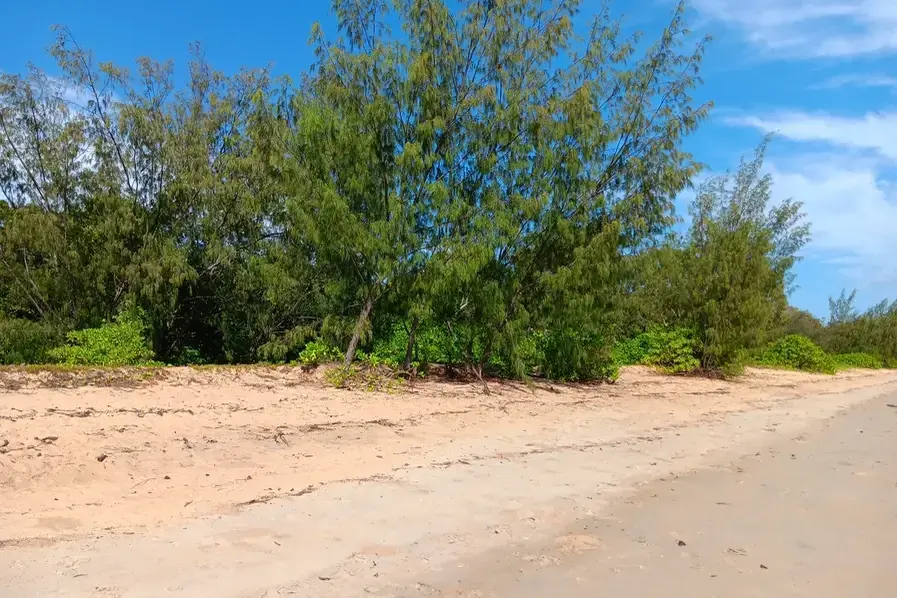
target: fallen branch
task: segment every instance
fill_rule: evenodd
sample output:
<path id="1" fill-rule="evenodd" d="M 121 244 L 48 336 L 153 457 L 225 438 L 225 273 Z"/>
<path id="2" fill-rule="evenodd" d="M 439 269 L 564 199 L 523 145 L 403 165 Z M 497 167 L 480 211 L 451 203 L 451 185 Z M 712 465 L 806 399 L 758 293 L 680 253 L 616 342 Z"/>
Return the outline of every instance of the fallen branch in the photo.
<path id="1" fill-rule="evenodd" d="M 282 493 L 274 493 L 263 495 L 254 499 L 247 501 L 236 503 L 235 507 L 243 507 L 258 504 L 267 503 L 278 498 L 289 497 L 296 497 L 305 495 L 312 492 L 316 489 L 312 484 L 301 490 Z"/>

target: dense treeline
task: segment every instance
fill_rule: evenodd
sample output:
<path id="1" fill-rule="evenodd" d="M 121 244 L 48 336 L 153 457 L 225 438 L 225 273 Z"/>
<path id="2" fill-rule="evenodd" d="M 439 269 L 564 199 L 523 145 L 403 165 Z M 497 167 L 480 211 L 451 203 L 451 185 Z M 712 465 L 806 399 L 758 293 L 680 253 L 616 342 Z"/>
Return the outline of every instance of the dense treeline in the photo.
<path id="1" fill-rule="evenodd" d="M 897 366 L 897 301 L 889 302 L 885 300 L 861 313 L 855 307 L 856 290 L 850 293 L 842 292 L 839 298 L 829 298 L 830 314 L 828 321 L 824 323 L 805 311 L 789 308 L 785 315 L 784 330 L 786 334 L 800 335 L 810 339 L 829 352 L 835 354 L 851 354 L 864 353 L 873 355 L 881 359 L 888 365 Z"/>
<path id="2" fill-rule="evenodd" d="M 731 177 L 714 178 L 698 189 L 687 234 L 674 234 L 674 200 L 702 168 L 681 146 L 710 110 L 693 100 L 706 40 L 691 40 L 680 5 L 652 45 L 625 36 L 607 11 L 598 15 L 581 37 L 574 32 L 578 0 L 469 0 L 453 11 L 442 0 L 334 1 L 339 30 L 335 38 L 313 29 L 314 66 L 291 81 L 258 69 L 227 76 L 208 66 L 197 48 L 186 85 L 176 85 L 173 64 L 141 59 L 134 71 L 97 61 L 62 27 L 51 50 L 64 77 L 52 77 L 33 68 L 26 76 L 0 75 L 0 362 L 91 361 L 82 345 L 93 342 L 108 363 L 154 359 L 168 363 L 363 360 L 401 365 L 440 363 L 516 376 L 538 373 L 563 380 L 613 377 L 618 342 L 655 329 L 686 331 L 686 350 L 703 369 L 736 369 L 748 352 L 797 327 L 834 351 L 862 351 L 895 358 L 894 307 L 816 329 L 786 305 L 792 267 L 810 232 L 797 202 L 769 204 L 770 179 L 759 174 L 765 145 Z"/>

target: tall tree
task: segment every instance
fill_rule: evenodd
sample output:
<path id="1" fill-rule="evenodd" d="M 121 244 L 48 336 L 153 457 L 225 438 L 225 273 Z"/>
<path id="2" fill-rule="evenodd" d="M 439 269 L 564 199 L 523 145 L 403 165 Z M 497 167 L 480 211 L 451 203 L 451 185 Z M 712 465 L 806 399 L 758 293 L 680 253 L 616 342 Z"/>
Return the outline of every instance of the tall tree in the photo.
<path id="1" fill-rule="evenodd" d="M 519 370 L 518 345 L 537 320 L 564 320 L 562 328 L 597 333 L 612 305 L 615 265 L 623 252 L 639 247 L 671 222 L 672 199 L 699 168 L 678 144 L 705 116 L 708 106 L 693 106 L 689 93 L 696 84 L 704 43 L 685 53 L 678 51 L 686 36 L 681 5 L 655 45 L 637 59 L 634 39 L 621 39 L 620 28 L 605 9 L 591 25 L 584 40 L 577 40 L 573 25 L 580 3 L 575 0 L 468 2 L 455 14 L 439 0 L 406 0 L 390 12 L 384 3 L 334 2 L 343 37 L 329 44 L 316 32 L 319 64 L 302 95 L 294 149 L 296 211 L 317 249 L 316 259 L 340 274 L 338 291 L 359 313 L 346 357 L 349 362 L 376 301 L 409 276 L 440 296 L 437 317 L 467 331 L 466 344 L 481 366 L 497 353 Z M 385 23 L 400 21 L 405 37 L 387 35 Z"/>
<path id="2" fill-rule="evenodd" d="M 467 164 L 460 188 L 467 208 L 459 227 L 467 232 L 459 237 L 472 253 L 456 276 L 457 301 L 471 317 L 480 349 L 477 359 L 482 365 L 497 352 L 512 369 L 521 374 L 521 351 L 532 328 L 550 328 L 573 351 L 559 359 L 577 363 L 576 350 L 608 343 L 608 317 L 615 307 L 621 256 L 645 243 L 669 225 L 673 199 L 699 167 L 678 144 L 703 119 L 709 106 L 694 106 L 689 95 L 696 83 L 705 40 L 683 53 L 679 50 L 687 37 L 680 6 L 658 41 L 639 58 L 634 39 L 622 38 L 619 25 L 605 9 L 590 25 L 585 39 L 578 41 L 573 27 L 580 3 L 563 1 L 544 3 L 522 1 L 471 5 L 468 24 L 472 47 L 483 50 L 471 77 L 482 98 L 475 109 L 468 137 Z"/>
<path id="3" fill-rule="evenodd" d="M 288 110 L 286 81 L 272 79 L 267 70 L 246 70 L 229 77 L 208 67 L 197 47 L 186 87 L 175 87 L 173 65 L 140 58 L 135 72 L 107 63 L 97 64 L 92 54 L 80 47 L 64 27 L 51 50 L 65 76 L 53 79 L 35 71 L 27 78 L 4 76 L 0 88 L 0 179 L 3 201 L 0 254 L 3 264 L 6 312 L 19 317 L 57 321 L 64 329 L 94 325 L 136 302 L 148 316 L 154 349 L 161 358 L 177 361 L 185 351 L 200 351 L 211 360 L 257 359 L 259 348 L 319 317 L 306 248 L 302 243 L 283 245 L 286 209 L 281 181 L 267 167 L 282 144 L 272 142 L 278 133 L 277 123 Z"/>

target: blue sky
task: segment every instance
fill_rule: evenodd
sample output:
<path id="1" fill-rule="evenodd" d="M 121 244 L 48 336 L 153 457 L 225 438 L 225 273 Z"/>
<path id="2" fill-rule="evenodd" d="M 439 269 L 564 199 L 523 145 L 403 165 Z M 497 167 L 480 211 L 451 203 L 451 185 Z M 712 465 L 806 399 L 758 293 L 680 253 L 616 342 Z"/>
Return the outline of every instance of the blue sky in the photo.
<path id="1" fill-rule="evenodd" d="M 690 22 L 696 33 L 713 35 L 703 73 L 705 83 L 695 98 L 716 103 L 711 119 L 688 142 L 688 148 L 715 173 L 735 167 L 740 155 L 749 153 L 767 131 L 778 134 L 766 165 L 775 178 L 774 197 L 801 200 L 813 225 L 813 239 L 798 270 L 798 288 L 791 303 L 822 316 L 827 315 L 827 298 L 845 287 L 858 289 L 858 305 L 863 308 L 886 297 L 897 298 L 897 0 L 692 0 Z M 332 32 L 329 1 L 272 0 L 254 5 L 232 0 L 161 0 L 151 3 L 45 0 L 13 3 L 4 8 L 4 34 L 0 39 L 0 71 L 21 71 L 27 62 L 55 71 L 45 49 L 53 38 L 49 28 L 54 22 L 69 26 L 81 44 L 94 50 L 98 58 L 126 65 L 145 55 L 186 64 L 188 43 L 202 41 L 209 61 L 222 71 L 272 63 L 278 72 L 297 74 L 313 59 L 306 43 L 312 22 L 319 21 Z M 630 25 L 651 34 L 660 31 L 672 8 L 671 0 L 635 0 L 618 2 Z M 583 0 L 583 19 L 600 7 L 600 0 Z"/>

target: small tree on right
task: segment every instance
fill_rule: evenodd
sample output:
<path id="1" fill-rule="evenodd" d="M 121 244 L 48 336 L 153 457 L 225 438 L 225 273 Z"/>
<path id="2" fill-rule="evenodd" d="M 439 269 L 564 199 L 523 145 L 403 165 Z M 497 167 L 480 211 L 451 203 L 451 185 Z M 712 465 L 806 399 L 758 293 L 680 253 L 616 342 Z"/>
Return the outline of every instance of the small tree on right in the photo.
<path id="1" fill-rule="evenodd" d="M 767 340 L 787 308 L 787 295 L 793 284 L 793 267 L 799 259 L 798 252 L 809 240 L 810 231 L 799 202 L 789 199 L 774 204 L 771 199 L 772 177 L 761 173 L 765 154 L 769 141 L 769 137 L 760 144 L 751 160 L 742 161 L 736 173 L 711 178 L 700 187 L 690 210 L 692 222 L 683 253 L 685 284 L 688 291 L 682 295 L 700 343 L 702 368 L 730 372 L 739 369 L 741 351 L 759 346 Z"/>

